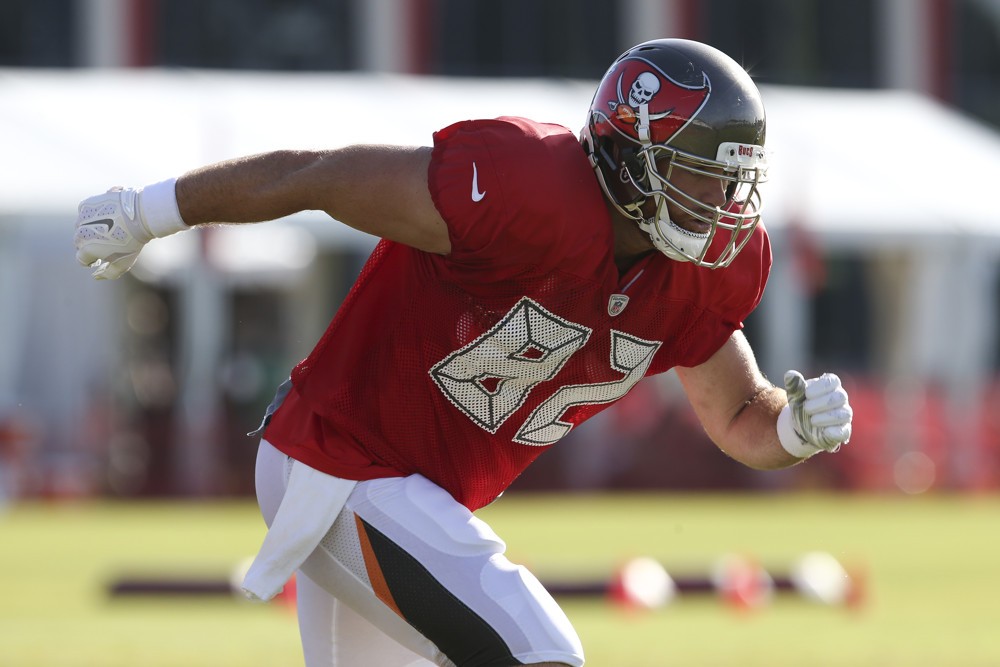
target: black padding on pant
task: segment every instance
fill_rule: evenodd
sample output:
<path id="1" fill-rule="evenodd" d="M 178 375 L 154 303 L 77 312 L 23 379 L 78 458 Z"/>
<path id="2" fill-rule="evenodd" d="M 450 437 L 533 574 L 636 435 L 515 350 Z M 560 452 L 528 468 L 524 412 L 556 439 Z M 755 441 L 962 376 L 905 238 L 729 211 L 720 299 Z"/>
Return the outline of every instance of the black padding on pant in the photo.
<path id="1" fill-rule="evenodd" d="M 432 642 L 459 667 L 510 667 L 524 664 L 514 658 L 503 639 L 489 624 L 443 586 L 412 556 L 372 526 L 361 520 L 389 590 L 405 620 Z"/>

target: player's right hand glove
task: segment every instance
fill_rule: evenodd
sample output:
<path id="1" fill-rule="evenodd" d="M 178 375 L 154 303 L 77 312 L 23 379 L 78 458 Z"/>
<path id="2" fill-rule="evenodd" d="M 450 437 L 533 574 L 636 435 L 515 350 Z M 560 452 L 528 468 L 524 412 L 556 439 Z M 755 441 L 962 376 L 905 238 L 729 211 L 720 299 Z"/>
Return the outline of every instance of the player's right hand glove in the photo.
<path id="1" fill-rule="evenodd" d="M 77 259 L 82 265 L 94 268 L 93 277 L 97 279 L 116 279 L 131 269 L 144 245 L 154 238 L 159 238 L 187 229 L 178 211 L 175 195 L 175 179 L 171 179 L 140 189 L 115 187 L 105 193 L 87 198 L 79 206 L 74 239 Z"/>
<path id="2" fill-rule="evenodd" d="M 786 451 L 799 458 L 805 458 L 822 451 L 835 452 L 851 438 L 853 411 L 839 377 L 831 373 L 826 373 L 819 377 L 807 380 L 797 371 L 792 370 L 785 373 L 784 382 L 789 403 L 779 413 L 777 428 L 780 443 Z"/>
<path id="3" fill-rule="evenodd" d="M 76 257 L 81 264 L 95 269 L 92 275 L 96 279 L 116 279 L 132 268 L 143 246 L 154 237 L 137 212 L 138 191 L 134 189 L 113 188 L 106 193 L 88 198 L 79 204 L 74 243 L 77 250 Z"/>

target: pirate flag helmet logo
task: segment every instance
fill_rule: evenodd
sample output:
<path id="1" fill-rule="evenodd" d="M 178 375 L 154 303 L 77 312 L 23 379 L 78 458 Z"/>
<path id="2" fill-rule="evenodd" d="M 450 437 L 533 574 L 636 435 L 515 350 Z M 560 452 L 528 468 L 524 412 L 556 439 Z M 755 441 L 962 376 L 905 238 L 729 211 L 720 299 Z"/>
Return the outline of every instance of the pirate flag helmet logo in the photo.
<path id="1" fill-rule="evenodd" d="M 686 86 L 672 79 L 653 64 L 641 58 L 628 58 L 617 63 L 603 81 L 596 98 L 604 102 L 608 121 L 614 129 L 638 142 L 641 138 L 639 132 L 641 106 L 647 104 L 649 117 L 649 141 L 655 144 L 666 143 L 681 129 L 697 115 L 707 102 L 711 93 L 711 83 L 705 73 L 699 86 Z M 594 112 L 599 114 L 599 107 L 595 104 Z"/>

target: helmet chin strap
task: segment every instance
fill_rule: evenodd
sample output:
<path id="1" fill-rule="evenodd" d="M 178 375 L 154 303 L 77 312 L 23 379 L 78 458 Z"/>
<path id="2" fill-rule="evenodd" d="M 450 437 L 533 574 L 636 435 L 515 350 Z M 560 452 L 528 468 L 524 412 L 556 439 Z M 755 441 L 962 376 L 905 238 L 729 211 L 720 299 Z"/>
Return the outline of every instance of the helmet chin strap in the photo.
<path id="1" fill-rule="evenodd" d="M 662 216 L 652 217 L 637 221 L 638 226 L 648 234 L 655 248 L 671 259 L 678 261 L 692 261 L 692 258 L 700 258 L 709 239 L 709 233 L 696 233 L 682 228 L 669 219 L 669 213 L 662 207 Z"/>

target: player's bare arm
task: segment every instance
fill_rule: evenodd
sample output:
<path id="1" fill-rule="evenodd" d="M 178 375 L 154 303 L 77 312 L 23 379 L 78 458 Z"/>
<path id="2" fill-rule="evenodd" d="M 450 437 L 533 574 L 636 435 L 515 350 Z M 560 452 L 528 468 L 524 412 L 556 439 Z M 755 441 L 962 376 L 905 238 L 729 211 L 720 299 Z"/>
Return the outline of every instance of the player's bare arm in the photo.
<path id="1" fill-rule="evenodd" d="M 786 403 L 785 392 L 771 384 L 763 375 L 759 369 L 750 346 L 742 332 L 736 331 L 710 359 L 699 366 L 687 368 L 678 367 L 676 371 L 684 387 L 689 400 L 708 435 L 728 455 L 746 465 L 760 469 L 775 469 L 789 466 L 801 460 L 790 455 L 779 444 L 775 425 L 778 414 Z"/>
<path id="2" fill-rule="evenodd" d="M 721 450 L 747 466 L 759 469 L 777 469 L 792 465 L 819 452 L 833 452 L 850 439 L 853 412 L 839 378 L 831 373 L 807 380 L 795 370 L 787 372 L 784 379 L 785 389 L 773 386 L 761 373 L 749 344 L 742 332 L 736 331 L 710 359 L 697 367 L 676 369 L 690 401 L 706 432 Z"/>
<path id="3" fill-rule="evenodd" d="M 217 222 L 238 223 L 270 220 L 305 210 L 321 210 L 345 224 L 376 236 L 400 242 L 425 251 L 445 254 L 451 249 L 447 228 L 434 206 L 427 188 L 427 173 L 431 148 L 370 145 L 359 145 L 324 151 L 279 151 L 241 158 L 208 166 L 185 174 L 177 180 L 176 193 L 181 218 L 189 225 Z"/>
<path id="4" fill-rule="evenodd" d="M 145 244 L 201 224 L 262 222 L 306 210 L 320 210 L 356 229 L 434 253 L 448 254 L 450 245 L 447 227 L 436 210 L 426 185 L 431 148 L 368 145 L 321 151 L 276 151 L 219 163 L 141 188 L 116 188 L 84 200 L 79 207 L 74 241 L 79 262 L 94 269 L 95 279 L 116 279 L 130 270 Z"/>

